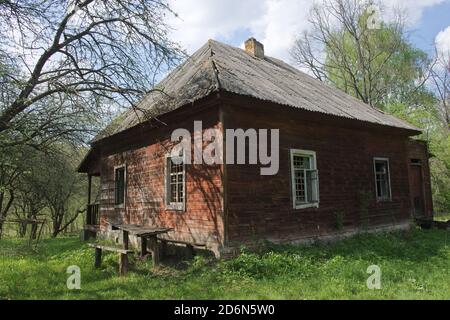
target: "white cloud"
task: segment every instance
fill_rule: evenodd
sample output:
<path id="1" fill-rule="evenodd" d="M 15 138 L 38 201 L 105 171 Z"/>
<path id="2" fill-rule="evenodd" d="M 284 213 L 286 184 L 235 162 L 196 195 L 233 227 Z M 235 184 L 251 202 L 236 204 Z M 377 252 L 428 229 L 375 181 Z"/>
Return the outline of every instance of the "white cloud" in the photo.
<path id="1" fill-rule="evenodd" d="M 313 2 L 309 0 L 230 0 L 226 1 L 212 0 L 169 0 L 174 11 L 179 14 L 179 18 L 170 19 L 170 24 L 176 29 L 173 33 L 173 38 L 178 41 L 191 53 L 196 50 L 210 38 L 217 39 L 237 45 L 241 44 L 249 34 L 264 43 L 267 54 L 288 61 L 289 59 L 289 49 L 292 45 L 294 39 L 299 33 L 308 28 L 307 17 Z M 382 17 L 389 19 L 389 14 L 393 8 L 403 8 L 406 12 L 408 25 L 412 26 L 418 22 L 425 8 L 441 3 L 446 0 L 381 0 L 385 7 Z"/>
<path id="2" fill-rule="evenodd" d="M 382 4 L 386 7 L 386 18 L 389 19 L 390 15 L 389 13 L 393 12 L 393 9 L 399 9 L 405 13 L 405 16 L 407 25 L 412 26 L 419 22 L 424 10 L 429 7 L 437 5 L 447 0 L 412 0 L 414 1 L 408 0 L 381 0 Z"/>
<path id="3" fill-rule="evenodd" d="M 450 26 L 447 27 L 447 28 L 439 32 L 436 37 L 435 41 L 436 47 L 439 53 L 443 54 L 448 55 L 450 54 Z"/>
<path id="4" fill-rule="evenodd" d="M 195 51 L 209 39 L 211 38 L 215 39 L 220 38 L 231 41 L 235 33 L 249 28 L 251 24 L 264 14 L 264 10 L 263 1 L 255 0 L 230 0 L 226 1 L 208 0 L 169 0 L 171 7 L 180 17 L 170 19 L 170 24 L 176 29 L 173 34 L 174 39 L 181 42 L 187 48 L 189 52 Z"/>

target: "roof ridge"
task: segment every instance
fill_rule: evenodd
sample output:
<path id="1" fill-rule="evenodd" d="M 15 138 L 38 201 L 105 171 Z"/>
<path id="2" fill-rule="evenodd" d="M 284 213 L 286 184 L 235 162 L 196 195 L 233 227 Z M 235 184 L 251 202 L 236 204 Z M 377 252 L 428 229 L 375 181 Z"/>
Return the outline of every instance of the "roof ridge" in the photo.
<path id="1" fill-rule="evenodd" d="M 210 49 L 210 55 L 209 59 L 211 63 L 214 75 L 214 77 L 217 83 L 216 84 L 216 90 L 221 90 L 222 88 L 221 82 L 219 77 L 219 73 L 220 73 L 216 64 L 216 62 L 214 58 L 215 53 L 213 49 L 213 44 L 214 40 L 210 39 L 208 41 L 209 51 Z"/>

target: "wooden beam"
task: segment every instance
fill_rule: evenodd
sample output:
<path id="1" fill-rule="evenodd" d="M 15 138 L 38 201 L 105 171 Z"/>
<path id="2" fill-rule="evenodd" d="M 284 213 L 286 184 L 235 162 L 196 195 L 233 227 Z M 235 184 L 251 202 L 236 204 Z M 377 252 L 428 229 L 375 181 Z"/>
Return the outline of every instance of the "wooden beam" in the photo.
<path id="1" fill-rule="evenodd" d="M 128 254 L 119 253 L 119 275 L 122 276 L 126 275 L 128 271 Z"/>
<path id="2" fill-rule="evenodd" d="M 87 245 L 90 246 L 88 247 L 99 249 L 106 251 L 114 252 L 119 253 L 127 254 L 129 253 L 133 253 L 133 251 L 131 250 L 127 250 L 120 248 L 111 247 L 99 245 L 92 243 Z"/>
<path id="3" fill-rule="evenodd" d="M 92 177 L 89 173 L 88 175 L 88 205 L 92 204 L 91 203 L 91 195 L 92 191 L 91 193 L 92 187 Z"/>
<path id="4" fill-rule="evenodd" d="M 159 253 L 159 248 L 157 239 L 156 235 L 148 238 L 149 245 L 152 255 L 153 268 L 157 268 L 159 265 L 160 258 Z"/>
<path id="5" fill-rule="evenodd" d="M 188 244 L 189 245 L 186 245 L 187 254 L 187 258 L 190 259 L 192 259 L 193 258 L 195 254 L 194 247 L 192 245 Z"/>
<path id="6" fill-rule="evenodd" d="M 124 230 L 122 230 L 123 249 L 128 250 L 129 248 L 129 232 Z"/>
<path id="7" fill-rule="evenodd" d="M 95 262 L 94 264 L 95 268 L 100 268 L 101 264 L 102 252 L 102 248 L 96 247 L 95 250 Z"/>
<path id="8" fill-rule="evenodd" d="M 159 255 L 160 253 L 160 258 L 164 258 L 167 257 L 168 253 L 167 252 L 168 248 L 167 245 L 167 241 L 161 240 L 160 244 L 160 248 Z"/>
<path id="9" fill-rule="evenodd" d="M 141 238 L 141 254 L 140 252 L 141 257 L 143 257 L 148 253 L 147 250 L 147 238 Z"/>

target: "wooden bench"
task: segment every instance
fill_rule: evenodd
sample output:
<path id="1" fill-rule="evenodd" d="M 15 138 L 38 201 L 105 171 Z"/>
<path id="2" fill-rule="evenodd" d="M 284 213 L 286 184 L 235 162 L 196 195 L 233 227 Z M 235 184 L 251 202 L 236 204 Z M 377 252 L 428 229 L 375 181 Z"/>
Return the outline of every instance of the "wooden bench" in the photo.
<path id="1" fill-rule="evenodd" d="M 166 248 L 168 243 L 175 244 L 180 244 L 185 246 L 187 250 L 189 259 L 195 255 L 194 247 L 206 247 L 206 245 L 202 244 L 193 244 L 188 242 L 163 238 L 158 237 L 158 241 L 160 241 L 162 245 L 161 247 L 162 255 L 165 255 L 167 248 Z"/>
<path id="2" fill-rule="evenodd" d="M 106 246 L 101 245 L 92 243 L 88 246 L 95 249 L 95 260 L 94 264 L 95 268 L 100 268 L 101 264 L 102 255 L 102 251 L 104 251 L 115 252 L 119 254 L 119 275 L 122 276 L 127 274 L 129 265 L 128 257 L 128 253 L 129 254 L 134 252 L 131 250 L 125 249 Z"/>
<path id="3" fill-rule="evenodd" d="M 129 235 L 133 235 L 141 239 L 141 250 L 140 254 L 143 259 L 148 255 L 147 249 L 149 246 L 152 257 L 153 268 L 157 268 L 159 264 L 160 257 L 160 253 L 157 236 L 163 234 L 165 234 L 173 230 L 172 228 L 160 227 L 151 227 L 136 225 L 113 225 L 113 230 L 121 230 L 124 248 L 128 250 L 129 240 Z"/>

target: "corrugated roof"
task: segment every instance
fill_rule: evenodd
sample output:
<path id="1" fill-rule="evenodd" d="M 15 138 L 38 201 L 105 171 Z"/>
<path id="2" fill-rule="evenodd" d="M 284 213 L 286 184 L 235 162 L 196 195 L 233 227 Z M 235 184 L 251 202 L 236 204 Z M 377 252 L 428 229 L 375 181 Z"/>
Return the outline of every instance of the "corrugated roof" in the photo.
<path id="1" fill-rule="evenodd" d="M 214 91 L 223 90 L 229 92 L 273 102 L 310 111 L 383 125 L 411 130 L 420 131 L 418 128 L 368 105 L 351 96 L 304 73 L 280 60 L 266 56 L 262 59 L 252 56 L 242 49 L 230 46 L 213 40 L 210 40 L 196 52 L 185 62 L 173 71 L 157 86 L 157 90 L 151 92 L 139 103 L 137 107 L 124 113 L 96 137 L 95 141 L 117 133 L 150 119 L 156 117 L 207 96 Z"/>

